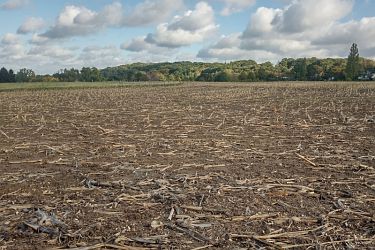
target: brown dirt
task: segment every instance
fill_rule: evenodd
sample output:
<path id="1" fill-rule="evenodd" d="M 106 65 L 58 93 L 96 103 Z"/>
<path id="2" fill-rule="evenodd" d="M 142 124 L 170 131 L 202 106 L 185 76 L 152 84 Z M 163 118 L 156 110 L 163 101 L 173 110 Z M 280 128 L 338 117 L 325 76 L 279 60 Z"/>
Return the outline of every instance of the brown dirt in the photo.
<path id="1" fill-rule="evenodd" d="M 0 92 L 0 249 L 78 248 L 84 249 L 114 248 L 119 249 L 168 248 L 173 249 L 189 249 L 203 247 L 216 249 L 273 248 L 375 249 L 375 86 L 370 84 L 338 84 L 297 83 L 293 84 L 185 84 L 180 86 L 160 87 Z"/>

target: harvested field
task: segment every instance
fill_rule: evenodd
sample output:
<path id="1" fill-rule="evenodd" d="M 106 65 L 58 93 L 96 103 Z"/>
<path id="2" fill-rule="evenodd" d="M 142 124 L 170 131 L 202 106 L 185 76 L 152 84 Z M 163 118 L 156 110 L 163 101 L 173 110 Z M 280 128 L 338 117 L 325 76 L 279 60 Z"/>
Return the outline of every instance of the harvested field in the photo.
<path id="1" fill-rule="evenodd" d="M 176 86 L 154 87 L 79 89 L 0 92 L 0 249 L 7 249 L 161 249 L 341 249 L 374 249 L 375 243 L 375 84 L 323 84 L 319 83 L 241 84 L 191 84 Z"/>

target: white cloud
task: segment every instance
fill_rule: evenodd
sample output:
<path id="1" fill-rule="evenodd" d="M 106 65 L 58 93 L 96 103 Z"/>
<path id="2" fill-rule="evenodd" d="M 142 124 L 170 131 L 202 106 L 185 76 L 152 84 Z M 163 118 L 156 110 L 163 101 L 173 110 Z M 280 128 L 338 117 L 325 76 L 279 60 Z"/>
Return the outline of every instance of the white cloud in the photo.
<path id="1" fill-rule="evenodd" d="M 48 31 L 41 35 L 50 38 L 62 38 L 82 35 L 86 35 L 97 31 L 97 28 L 93 25 L 88 24 L 88 18 L 91 22 L 91 18 L 97 14 L 93 12 L 84 7 L 70 5 L 65 7 L 58 17 L 55 25 L 51 27 Z M 86 24 L 81 22 L 85 21 Z M 87 17 L 90 16 L 90 19 Z"/>
<path id="2" fill-rule="evenodd" d="M 39 30 L 43 28 L 44 28 L 45 24 L 44 20 L 41 18 L 30 17 L 18 28 L 17 33 L 20 34 L 25 34 L 38 31 Z"/>
<path id="3" fill-rule="evenodd" d="M 51 59 L 66 60 L 74 57 L 74 52 L 73 50 L 56 45 L 38 45 L 34 47 L 33 47 L 29 50 L 28 55 L 44 56 L 48 59 Z"/>
<path id="4" fill-rule="evenodd" d="M 251 16 L 249 24 L 246 29 L 244 33 L 244 37 L 248 37 L 264 35 L 273 32 L 274 28 L 273 21 L 275 18 L 282 10 L 263 7 L 259 7 L 256 12 Z"/>
<path id="5" fill-rule="evenodd" d="M 234 34 L 224 37 L 217 42 L 199 51 L 198 57 L 203 58 L 214 58 L 224 60 L 232 60 L 244 58 L 256 59 L 265 58 L 276 61 L 284 57 L 327 57 L 346 56 L 351 43 L 356 42 L 359 46 L 361 55 L 368 57 L 375 57 L 375 17 L 366 17 L 358 21 L 354 20 L 343 22 L 342 19 L 348 15 L 352 10 L 353 4 L 353 0 L 334 0 L 330 1 L 318 0 L 295 0 L 282 9 L 259 7 L 256 12 L 251 15 L 249 23 L 242 35 L 238 34 Z"/>
<path id="6" fill-rule="evenodd" d="M 215 21 L 215 12 L 207 2 L 219 3 L 218 14 L 229 15 L 246 9 L 252 6 L 256 0 L 209 0 L 197 3 L 193 9 L 187 11 L 182 0 L 144 0 L 133 8 L 123 7 L 120 0 L 110 4 L 97 11 L 84 6 L 70 5 L 61 10 L 55 22 L 42 34 L 36 33 L 45 27 L 42 18 L 28 18 L 17 30 L 18 34 L 33 33 L 28 36 L 23 36 L 11 33 L 0 35 L 0 64 L 15 69 L 22 67 L 32 68 L 42 73 L 52 73 L 61 68 L 89 66 L 99 68 L 137 61 L 152 62 L 197 59 L 191 53 L 190 48 L 180 49 L 195 44 L 204 44 L 208 41 L 218 40 L 212 44 L 201 49 L 196 57 L 209 61 L 222 60 L 254 59 L 260 62 L 269 61 L 276 62 L 284 57 L 315 57 L 347 56 L 351 43 L 358 43 L 361 56 L 375 58 L 375 17 L 365 17 L 359 20 L 348 20 L 353 7 L 354 0 L 279 0 L 285 4 L 282 9 L 261 7 L 252 13 L 248 24 L 244 30 L 217 39 L 218 26 Z M 111 27 L 121 28 L 141 26 L 154 25 L 154 31 L 143 36 L 137 36 L 121 45 L 90 46 L 83 48 L 72 48 L 68 39 L 62 40 L 58 39 L 94 34 Z M 28 1 L 5 1 L 0 5 L 2 9 L 11 9 L 23 7 Z M 130 32 L 134 29 L 122 29 L 121 32 Z"/>
<path id="7" fill-rule="evenodd" d="M 23 60 L 23 64 L 29 67 L 37 70 L 39 69 L 43 69 L 42 73 L 53 73 L 63 68 L 75 68 L 80 69 L 83 67 L 95 67 L 102 68 L 110 66 L 114 66 L 122 64 L 126 62 L 122 55 L 121 50 L 115 46 L 87 46 L 82 49 L 75 47 L 66 47 L 55 44 L 43 44 L 34 46 L 28 51 Z M 29 63 L 34 61 L 34 65 Z"/>
<path id="8" fill-rule="evenodd" d="M 74 17 L 73 22 L 74 23 L 78 25 L 84 25 L 100 27 L 109 26 L 115 26 L 120 24 L 122 20 L 123 16 L 122 6 L 120 2 L 115 2 L 111 4 L 104 7 L 102 11 L 98 13 L 85 8 L 82 8 L 80 12 Z"/>
<path id="9" fill-rule="evenodd" d="M 11 33 L 7 33 L 2 37 L 1 42 L 3 45 L 7 45 L 16 44 L 20 42 L 18 35 Z"/>
<path id="10" fill-rule="evenodd" d="M 192 32 L 187 30 L 181 29 L 174 30 L 168 29 L 168 26 L 164 24 L 158 26 L 156 32 L 147 36 L 146 41 L 149 43 L 156 44 L 157 46 L 175 48 L 184 46 L 188 46 L 194 43 L 202 42 L 206 36 L 214 30 L 215 30 L 215 26 L 208 26 L 203 28 L 198 31 Z"/>
<path id="11" fill-rule="evenodd" d="M 375 17 L 365 17 L 359 20 L 352 20 L 344 23 L 340 23 L 332 26 L 325 33 L 315 37 L 312 41 L 312 45 L 319 47 L 327 48 L 331 52 L 342 56 L 346 56 L 348 52 L 349 48 L 352 43 L 357 43 L 360 51 L 359 51 L 361 56 L 372 58 L 375 58 Z"/>
<path id="12" fill-rule="evenodd" d="M 343 45 L 354 42 L 358 43 L 362 47 L 371 47 L 375 46 L 375 17 L 365 17 L 358 21 L 354 20 L 348 22 L 335 25 L 331 27 L 327 33 L 318 38 L 312 41 L 314 44 L 321 45 Z"/>
<path id="13" fill-rule="evenodd" d="M 0 9 L 7 10 L 13 10 L 18 9 L 23 7 L 29 3 L 29 0 L 9 0 L 4 3 L 0 5 Z"/>
<path id="14" fill-rule="evenodd" d="M 7 69 L 11 68 L 16 71 L 22 68 L 29 68 L 35 70 L 38 74 L 43 74 L 47 73 L 52 74 L 63 68 L 71 68 L 73 67 L 79 69 L 84 66 L 103 68 L 105 67 L 118 65 L 126 63 L 121 50 L 115 46 L 89 46 L 82 49 L 75 47 L 70 47 L 57 44 L 45 43 L 32 45 L 29 49 L 21 40 L 10 39 L 10 35 L 3 39 L 2 37 L 0 49 L 0 65 L 6 65 Z"/>
<path id="15" fill-rule="evenodd" d="M 284 54 L 300 52 L 306 51 L 310 46 L 310 41 L 301 41 L 292 39 L 288 39 L 286 36 L 281 38 L 268 38 L 264 39 L 260 38 L 254 39 L 246 39 L 242 40 L 240 47 L 247 50 L 266 50 L 271 51 L 275 53 Z"/>
<path id="16" fill-rule="evenodd" d="M 30 40 L 29 41 L 30 44 L 45 44 L 51 41 L 51 40 L 46 37 L 38 35 L 39 34 L 33 34 Z"/>
<path id="17" fill-rule="evenodd" d="M 204 41 L 206 38 L 215 33 L 218 27 L 215 23 L 214 16 L 214 12 L 211 6 L 204 2 L 198 2 L 196 5 L 194 10 L 189 10 L 182 16 L 175 16 L 171 23 L 165 23 L 158 25 L 155 32 L 148 34 L 145 40 L 147 42 L 162 47 L 176 48 L 179 47 L 186 46 Z"/>
<path id="18" fill-rule="evenodd" d="M 101 68 L 120 65 L 125 63 L 125 59 L 123 57 L 120 49 L 115 46 L 108 45 L 110 46 L 89 46 L 84 48 L 81 53 L 77 59 L 77 64 L 81 66 L 89 67 L 94 67 Z"/>
<path id="19" fill-rule="evenodd" d="M 0 51 L 0 65 L 6 65 L 10 68 L 8 65 L 12 66 L 12 62 L 22 59 L 25 55 L 25 50 L 24 46 L 22 42 L 16 34 L 8 33 L 1 38 Z"/>
<path id="20" fill-rule="evenodd" d="M 146 42 L 146 37 L 144 36 L 142 37 L 137 37 L 132 39 L 131 41 L 123 43 L 121 46 L 121 49 L 126 50 L 132 52 L 137 52 L 146 51 L 149 53 L 154 54 L 158 54 L 166 52 L 167 48 L 159 47 L 157 45 L 150 43 Z"/>
<path id="21" fill-rule="evenodd" d="M 148 43 L 145 36 L 141 37 L 138 37 L 134 38 L 130 41 L 124 43 L 119 47 L 122 49 L 131 52 L 135 57 L 134 53 L 139 55 L 137 56 L 146 57 L 146 54 L 151 55 L 154 59 L 157 58 L 162 58 L 157 56 L 160 55 L 167 55 L 173 57 L 173 54 L 178 52 L 177 49 L 157 46 L 156 44 Z M 164 58 L 166 57 L 161 57 Z"/>
<path id="22" fill-rule="evenodd" d="M 112 3 L 112 4 L 105 6 L 101 12 L 96 12 L 86 8 L 87 7 L 70 5 L 65 7 L 58 17 L 54 26 L 53 26 L 43 34 L 41 35 L 52 39 L 57 38 L 63 38 L 77 36 L 82 36 L 95 33 L 101 30 L 106 27 L 113 25 L 117 25 L 121 22 L 122 18 L 122 5 L 117 2 Z"/>
<path id="23" fill-rule="evenodd" d="M 218 27 L 215 23 L 214 16 L 214 12 L 211 6 L 204 2 L 198 2 L 193 10 L 186 11 L 182 16 L 176 15 L 170 23 L 163 23 L 158 25 L 155 32 L 143 37 L 136 37 L 129 41 L 122 44 L 121 48 L 128 51 L 138 53 L 143 52 L 147 52 L 154 55 L 157 55 L 176 52 L 173 49 L 194 44 L 195 43 L 199 43 L 203 41 L 208 37 L 216 32 Z"/>
<path id="24" fill-rule="evenodd" d="M 27 44 L 21 40 L 22 37 L 11 33 L 7 33 L 0 38 L 0 65 L 4 65 L 8 68 L 14 69 L 16 71 L 22 68 L 29 68 L 34 70 L 38 73 L 53 73 L 62 68 L 72 68 L 70 67 L 80 68 L 86 66 L 104 67 L 117 65 L 125 63 L 125 60 L 122 56 L 122 51 L 115 46 L 91 46 L 83 48 L 82 50 L 78 47 L 71 47 L 62 45 L 55 41 L 44 38 L 34 34 L 31 41 Z"/>
<path id="25" fill-rule="evenodd" d="M 119 2 L 114 2 L 106 6 L 99 12 L 91 10 L 83 6 L 69 5 L 64 8 L 58 16 L 54 25 L 48 29 L 45 33 L 40 35 L 53 39 L 64 38 L 79 36 L 83 36 L 96 33 L 109 27 L 123 27 L 147 25 L 163 21 L 168 17 L 169 17 L 176 11 L 182 8 L 183 4 L 183 0 L 157 0 L 153 1 L 147 0 L 137 5 L 133 10 L 127 11 L 128 15 L 124 12 L 122 4 Z"/>
<path id="26" fill-rule="evenodd" d="M 299 0 L 295 1 L 275 17 L 272 23 L 280 32 L 293 33 L 306 31 L 308 29 L 318 29 L 324 26 L 328 26 L 339 20 L 349 14 L 353 8 L 354 0 L 328 0 L 330 1 L 322 0 Z"/>
<path id="27" fill-rule="evenodd" d="M 199 51 L 197 57 L 204 59 L 227 60 L 253 59 L 259 62 L 262 62 L 270 60 L 276 60 L 278 55 L 273 52 L 265 50 L 260 49 L 256 49 L 248 50 L 240 48 L 241 42 L 241 33 L 235 33 L 228 36 L 223 36 L 214 44 L 209 47 L 204 48 Z"/>
<path id="28" fill-rule="evenodd" d="M 332 0 L 328 1 L 324 0 L 296 0 L 282 9 L 278 9 L 262 7 L 258 8 L 256 12 L 251 16 L 249 24 L 244 33 L 244 37 L 263 36 L 280 34 L 288 34 L 288 36 L 295 34 L 308 33 L 322 33 L 331 26 L 336 24 L 341 19 L 346 16 L 351 12 L 353 5 L 353 0 Z"/>
<path id="29" fill-rule="evenodd" d="M 6 34 L 2 39 L 0 49 L 0 64 L 7 65 L 7 68 L 11 68 L 17 70 L 24 67 L 33 69 L 37 71 L 42 69 L 42 73 L 55 71 L 59 66 L 72 64 L 75 58 L 73 50 L 68 48 L 63 48 L 62 46 L 45 44 L 41 45 L 33 46 L 29 49 L 27 45 L 14 34 Z"/>
<path id="30" fill-rule="evenodd" d="M 222 0 L 220 1 L 224 2 L 224 7 L 221 12 L 221 15 L 227 16 L 237 12 L 240 12 L 249 7 L 255 4 L 256 0 Z"/>
<path id="31" fill-rule="evenodd" d="M 134 52 L 138 52 L 148 50 L 151 46 L 151 44 L 150 44 L 145 41 L 146 37 L 137 37 L 135 38 L 134 38 L 130 41 L 126 42 L 121 45 L 121 49 L 130 51 Z"/>
<path id="32" fill-rule="evenodd" d="M 201 29 L 205 27 L 215 25 L 214 20 L 214 12 L 211 6 L 204 2 L 199 2 L 195 7 L 195 9 L 187 11 L 183 16 L 175 16 L 174 20 L 168 25 L 168 30 L 178 30 L 180 29 L 193 32 Z"/>
<path id="33" fill-rule="evenodd" d="M 168 18 L 176 11 L 182 9 L 183 5 L 183 0 L 146 0 L 135 7 L 130 13 L 130 14 L 124 17 L 122 23 L 123 26 L 139 26 L 152 24 L 165 21 Z"/>
<path id="34" fill-rule="evenodd" d="M 223 36 L 216 42 L 212 48 L 220 49 L 224 48 L 228 48 L 239 47 L 241 42 L 240 38 L 241 34 L 242 33 L 234 33 L 228 36 Z"/>

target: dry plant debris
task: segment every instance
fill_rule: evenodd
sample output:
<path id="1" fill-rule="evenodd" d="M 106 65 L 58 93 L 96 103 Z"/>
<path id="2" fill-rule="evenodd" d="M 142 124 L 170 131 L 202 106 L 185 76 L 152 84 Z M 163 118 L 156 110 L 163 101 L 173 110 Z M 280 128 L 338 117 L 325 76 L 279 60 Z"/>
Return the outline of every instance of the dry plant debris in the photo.
<path id="1" fill-rule="evenodd" d="M 370 84 L 275 83 L 271 84 L 191 84 L 161 87 L 1 92 L 0 100 L 0 249 L 245 249 L 375 249 L 375 86 Z"/>

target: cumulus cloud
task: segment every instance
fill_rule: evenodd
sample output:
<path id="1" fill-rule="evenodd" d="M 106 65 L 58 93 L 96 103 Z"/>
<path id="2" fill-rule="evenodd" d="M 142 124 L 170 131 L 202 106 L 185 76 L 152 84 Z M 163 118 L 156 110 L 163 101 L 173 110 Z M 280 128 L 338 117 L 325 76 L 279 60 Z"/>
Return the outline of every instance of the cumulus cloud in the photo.
<path id="1" fill-rule="evenodd" d="M 58 17 L 55 24 L 51 27 L 43 34 L 40 36 L 43 36 L 54 39 L 55 38 L 63 38 L 77 36 L 82 36 L 90 34 L 95 33 L 104 28 L 112 25 L 116 25 L 121 22 L 122 18 L 122 6 L 119 2 L 115 2 L 111 4 L 106 6 L 101 12 L 96 12 L 82 6 L 78 6 L 70 5 L 65 7 Z"/>
<path id="2" fill-rule="evenodd" d="M 334 0 L 330 1 L 318 0 L 295 0 L 290 2 L 287 6 L 281 9 L 261 7 L 252 14 L 248 25 L 242 34 L 234 34 L 222 38 L 217 42 L 199 51 L 198 57 L 203 58 L 212 58 L 230 60 L 241 58 L 245 55 L 249 58 L 269 58 L 275 62 L 284 57 L 327 57 L 346 56 L 351 43 L 356 42 L 360 48 L 363 56 L 375 57 L 375 17 L 367 17 L 357 20 L 343 21 L 343 18 L 348 16 L 353 7 L 353 0 Z"/>
<path id="3" fill-rule="evenodd" d="M 81 65 L 88 67 L 95 67 L 102 68 L 111 66 L 115 66 L 126 63 L 123 57 L 120 49 L 112 45 L 107 46 L 88 46 L 84 48 L 80 54 L 77 59 L 77 64 Z"/>
<path id="4" fill-rule="evenodd" d="M 241 43 L 241 48 L 248 50 L 265 50 L 270 51 L 275 53 L 284 54 L 300 52 L 306 51 L 310 46 L 310 41 L 302 41 L 291 39 L 286 38 L 288 37 L 279 37 L 281 38 L 272 39 L 268 38 L 264 39 L 259 38 L 255 39 L 244 39 Z"/>
<path id="5" fill-rule="evenodd" d="M 120 48 L 127 51 L 134 53 L 142 54 L 144 52 L 151 55 L 155 56 L 156 55 L 163 55 L 161 54 L 167 55 L 171 55 L 174 53 L 176 53 L 176 49 L 157 46 L 157 45 L 152 43 L 148 43 L 146 40 L 146 36 L 141 36 L 143 37 L 136 37 L 127 42 L 121 44 Z"/>
<path id="6" fill-rule="evenodd" d="M 329 1 L 321 0 L 298 0 L 294 1 L 283 9 L 278 9 L 262 7 L 258 8 L 256 12 L 251 16 L 249 24 L 244 33 L 244 37 L 263 36 L 278 34 L 286 34 L 289 36 L 295 34 L 307 33 L 307 32 L 316 34 L 317 31 L 321 33 L 331 26 L 336 24 L 339 20 L 346 16 L 351 12 L 353 5 L 353 0 L 333 0 Z"/>
<path id="7" fill-rule="evenodd" d="M 74 57 L 74 52 L 72 49 L 64 48 L 60 46 L 56 45 L 39 45 L 34 47 L 29 50 L 28 55 L 31 55 L 44 56 L 48 58 L 52 58 L 62 60 L 66 60 Z"/>
<path id="8" fill-rule="evenodd" d="M 121 49 L 126 50 L 133 52 L 138 52 L 147 50 L 148 52 L 152 46 L 152 44 L 148 43 L 145 41 L 146 37 L 135 37 L 137 38 L 133 38 L 131 41 L 123 43 L 121 46 Z"/>
<path id="9" fill-rule="evenodd" d="M 208 61 L 222 60 L 254 59 L 260 62 L 269 61 L 276 62 L 284 57 L 306 57 L 313 56 L 320 57 L 339 56 L 346 57 L 351 43 L 358 43 L 361 56 L 375 58 L 375 17 L 365 17 L 358 20 L 349 20 L 354 0 L 282 0 L 285 7 L 275 8 L 260 7 L 250 15 L 249 23 L 242 31 L 217 38 L 218 26 L 215 21 L 214 9 L 206 2 L 199 2 L 190 10 L 184 12 L 183 0 L 145 0 L 131 9 L 122 6 L 121 1 L 110 4 L 97 11 L 83 6 L 69 5 L 62 9 L 55 22 L 42 34 L 36 33 L 45 27 L 42 18 L 28 18 L 18 29 L 17 34 L 9 33 L 0 35 L 0 64 L 15 69 L 22 67 L 32 68 L 42 73 L 52 73 L 61 68 L 89 66 L 102 67 L 112 66 L 135 61 L 152 62 L 181 60 L 201 58 Z M 112 27 L 130 27 L 141 26 L 155 24 L 154 31 L 143 36 L 134 37 L 120 46 L 90 46 L 83 48 L 68 47 L 69 40 L 58 40 L 62 38 L 90 35 Z M 230 15 L 252 6 L 256 0 L 214 0 L 222 2 L 222 9 L 217 10 L 223 15 Z M 195 57 L 180 48 L 194 44 L 204 44 L 214 38 L 215 42 L 202 48 Z M 24 6 L 28 1 L 9 1 L 0 5 L 2 9 L 12 9 Z M 33 33 L 28 37 L 19 34 Z M 18 5 L 9 5 L 18 2 Z"/>
<path id="10" fill-rule="evenodd" d="M 375 58 L 375 17 L 365 17 L 359 20 L 353 20 L 343 23 L 337 24 L 329 28 L 327 32 L 318 36 L 312 40 L 312 45 L 319 47 L 324 47 L 340 55 L 345 55 L 348 51 L 349 47 L 353 42 L 357 43 L 360 49 L 360 55 L 367 57 Z"/>
<path id="11" fill-rule="evenodd" d="M 29 41 L 30 44 L 45 44 L 51 42 L 51 40 L 46 37 L 38 35 L 39 34 L 33 34 L 30 40 Z"/>
<path id="12" fill-rule="evenodd" d="M 326 26 L 332 25 L 335 21 L 339 20 L 344 17 L 351 12 L 354 2 L 353 0 L 332 0 L 328 1 L 324 0 L 300 0 L 294 2 L 290 5 L 283 11 L 279 12 L 272 22 L 273 25 L 277 27 L 277 29 L 283 32 L 290 33 L 302 32 L 308 29 L 312 29 L 321 28 L 323 25 Z"/>
<path id="13" fill-rule="evenodd" d="M 33 46 L 27 46 L 24 41 L 21 40 L 20 37 L 15 34 L 7 34 L 2 37 L 1 41 L 0 52 L 0 57 L 1 61 L 6 62 L 6 65 L 15 65 L 15 68 L 20 67 L 25 67 L 34 68 L 44 62 L 46 64 L 51 62 L 56 63 L 56 61 L 69 61 L 70 58 L 74 58 L 74 52 L 72 49 L 64 48 L 58 45 L 44 44 L 40 44 Z"/>
<path id="14" fill-rule="evenodd" d="M 145 40 L 147 43 L 156 44 L 157 46 L 164 47 L 174 48 L 191 45 L 191 44 L 201 42 L 206 38 L 213 34 L 217 29 L 219 27 L 215 24 L 214 17 L 214 12 L 211 6 L 204 2 L 198 2 L 196 5 L 194 10 L 190 10 L 181 16 L 175 16 L 172 22 L 158 25 L 155 32 L 148 34 Z"/>
<path id="15" fill-rule="evenodd" d="M 69 5 L 64 8 L 58 16 L 54 25 L 41 35 L 52 39 L 65 38 L 77 36 L 83 36 L 99 32 L 99 31 L 109 27 L 126 27 L 147 25 L 160 22 L 171 16 L 175 11 L 181 9 L 183 5 L 183 0 L 146 0 L 136 6 L 133 10 L 129 10 L 125 13 L 122 4 L 119 2 L 114 2 L 106 6 L 99 12 L 91 10 L 83 6 Z"/>
<path id="16" fill-rule="evenodd" d="M 262 62 L 270 60 L 276 60 L 278 56 L 277 54 L 270 51 L 263 50 L 261 49 L 257 49 L 247 50 L 240 47 L 241 43 L 241 33 L 235 33 L 228 36 L 222 36 L 217 42 L 210 46 L 202 49 L 198 52 L 197 57 L 204 59 L 227 60 L 231 60 L 248 59 L 250 58 L 259 62 Z"/>
<path id="17" fill-rule="evenodd" d="M 8 65 L 8 62 L 22 58 L 25 54 L 25 50 L 21 40 L 20 39 L 16 34 L 8 33 L 1 38 L 0 49 L 0 64 L 7 65 Z"/>
<path id="18" fill-rule="evenodd" d="M 44 20 L 41 18 L 30 17 L 18 28 L 17 33 L 20 34 L 25 34 L 35 32 L 43 28 L 44 28 L 45 24 Z"/>
<path id="19" fill-rule="evenodd" d="M 244 37 L 251 37 L 264 35 L 269 33 L 274 32 L 274 28 L 273 21 L 278 14 L 282 12 L 282 10 L 280 9 L 276 9 L 263 7 L 259 7 L 256 12 L 251 16 L 250 21 L 245 31 L 244 32 Z"/>
<path id="20" fill-rule="evenodd" d="M 183 0 L 146 0 L 136 6 L 134 10 L 131 11 L 131 13 L 123 18 L 122 23 L 123 26 L 139 26 L 151 24 L 165 21 L 168 18 L 176 11 L 180 10 L 183 6 Z"/>
<path id="21" fill-rule="evenodd" d="M 0 65 L 4 65 L 8 68 L 14 69 L 16 71 L 22 68 L 30 68 L 34 70 L 38 73 L 53 73 L 62 68 L 72 68 L 70 67 L 80 68 L 84 66 L 97 67 L 104 67 L 122 64 L 126 62 L 122 55 L 122 51 L 114 45 L 110 46 L 89 46 L 82 49 L 78 47 L 67 46 L 52 40 L 41 37 L 36 34 L 32 35 L 32 42 L 28 41 L 22 40 L 23 36 L 11 33 L 8 33 L 0 37 Z"/>
<path id="22" fill-rule="evenodd" d="M 13 10 L 18 9 L 23 7 L 29 3 L 29 0 L 9 0 L 2 4 L 0 4 L 0 9 L 7 10 Z"/>
<path id="23" fill-rule="evenodd" d="M 79 69 L 84 66 L 104 68 L 102 67 L 113 66 L 126 63 L 126 61 L 123 57 L 120 49 L 115 46 L 89 46 L 82 49 L 76 47 L 72 47 L 48 43 L 27 45 L 20 40 L 5 36 L 0 41 L 0 65 L 7 65 L 7 68 L 11 68 L 17 71 L 21 68 L 30 68 L 41 74 L 49 73 L 50 74 L 54 73 L 63 68 L 70 68 L 74 67 Z"/>
<path id="24" fill-rule="evenodd" d="M 245 9 L 255 4 L 256 0 L 222 0 L 220 1 L 224 2 L 224 7 L 221 12 L 221 15 L 227 16 L 237 12 L 243 11 Z"/>
<path id="25" fill-rule="evenodd" d="M 70 37 L 78 35 L 85 35 L 96 32 L 97 30 L 96 26 L 94 25 L 87 24 L 87 19 L 91 19 L 97 14 L 90 10 L 89 10 L 84 7 L 75 6 L 71 5 L 72 6 L 66 6 L 62 12 L 61 12 L 56 21 L 56 24 L 49 29 L 48 31 L 41 35 L 50 38 L 59 38 Z M 85 15 L 86 19 L 86 24 L 82 24 Z"/>
<path id="26" fill-rule="evenodd" d="M 24 58 L 24 63 L 27 64 L 32 61 L 36 64 L 30 67 L 34 69 L 42 68 L 44 72 L 42 73 L 53 73 L 62 68 L 69 68 L 73 67 L 79 69 L 83 67 L 96 67 L 100 68 L 117 65 L 125 63 L 125 59 L 123 57 L 120 49 L 113 45 L 103 46 L 88 46 L 83 48 L 62 46 L 57 44 L 44 44 L 40 45 L 36 45 L 30 48 Z"/>
<path id="27" fill-rule="evenodd" d="M 18 35 L 11 33 L 7 33 L 2 37 L 1 42 L 4 46 L 5 45 L 15 44 L 20 42 L 20 40 L 18 36 Z"/>
<path id="28" fill-rule="evenodd" d="M 102 11 L 98 13 L 85 8 L 82 8 L 80 12 L 74 17 L 73 22 L 74 23 L 78 25 L 83 25 L 101 27 L 114 25 L 118 25 L 121 21 L 123 17 L 122 5 L 118 2 L 115 2 L 107 6 L 106 5 Z"/>
<path id="29" fill-rule="evenodd" d="M 173 18 L 171 22 L 159 24 L 156 28 L 155 32 L 150 33 L 146 36 L 133 38 L 131 41 L 126 42 L 121 45 L 122 49 L 132 52 L 141 52 L 146 51 L 154 55 L 159 54 L 172 53 L 176 51 L 172 50 L 184 46 L 188 46 L 195 43 L 199 43 L 203 41 L 208 37 L 216 32 L 218 27 L 215 23 L 214 16 L 214 12 L 211 6 L 204 2 L 198 2 L 196 5 L 194 10 L 188 10 L 182 15 L 178 15 Z"/>
<path id="30" fill-rule="evenodd" d="M 314 44 L 321 45 L 336 45 L 340 44 L 344 45 L 355 41 L 361 45 L 367 47 L 371 46 L 375 46 L 375 17 L 365 17 L 358 21 L 354 20 L 344 23 L 338 24 L 332 27 L 327 33 L 313 41 Z"/>

